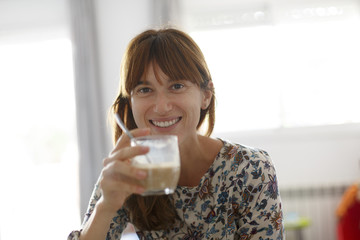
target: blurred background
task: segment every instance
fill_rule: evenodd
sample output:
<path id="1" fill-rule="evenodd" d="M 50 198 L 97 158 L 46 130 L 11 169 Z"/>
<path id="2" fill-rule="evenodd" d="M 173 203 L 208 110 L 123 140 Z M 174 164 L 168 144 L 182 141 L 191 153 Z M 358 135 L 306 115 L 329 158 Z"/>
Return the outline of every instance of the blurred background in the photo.
<path id="1" fill-rule="evenodd" d="M 213 137 L 220 137 L 267 150 L 271 155 L 277 171 L 286 222 L 287 239 L 336 240 L 339 217 L 336 213 L 346 189 L 360 183 L 360 97 L 359 86 L 360 74 L 358 66 L 360 61 L 360 0 L 152 0 L 0 0 L 0 143 L 1 149 L 0 172 L 0 239 L 65 239 L 72 230 L 79 229 L 91 192 L 101 170 L 102 160 L 112 148 L 111 129 L 107 121 L 108 110 L 117 94 L 121 58 L 130 39 L 143 30 L 164 25 L 173 25 L 188 32 L 196 41 L 204 53 L 213 77 L 217 99 L 217 120 Z"/>

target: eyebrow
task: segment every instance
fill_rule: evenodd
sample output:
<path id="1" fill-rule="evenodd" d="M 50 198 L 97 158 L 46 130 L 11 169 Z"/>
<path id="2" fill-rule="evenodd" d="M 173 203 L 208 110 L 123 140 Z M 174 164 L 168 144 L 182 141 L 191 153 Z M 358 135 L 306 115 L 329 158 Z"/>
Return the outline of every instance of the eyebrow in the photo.
<path id="1" fill-rule="evenodd" d="M 152 85 L 148 82 L 150 81 L 144 80 L 139 80 L 136 85 L 136 86 L 141 85 Z M 175 79 L 168 78 L 166 81 L 172 83 L 172 82 L 181 81 L 185 81 L 187 80 Z"/>
<path id="2" fill-rule="evenodd" d="M 181 79 L 170 79 L 169 77 L 168 82 L 184 81 Z"/>
<path id="3" fill-rule="evenodd" d="M 137 82 L 136 86 L 144 84 L 142 85 L 150 85 L 149 81 L 145 81 L 147 80 L 143 81 L 141 80 Z"/>

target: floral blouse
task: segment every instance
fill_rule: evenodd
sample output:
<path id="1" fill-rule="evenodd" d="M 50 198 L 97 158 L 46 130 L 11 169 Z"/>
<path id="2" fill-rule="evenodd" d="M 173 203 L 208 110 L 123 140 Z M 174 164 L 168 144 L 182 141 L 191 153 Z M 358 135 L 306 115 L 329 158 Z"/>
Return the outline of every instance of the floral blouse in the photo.
<path id="1" fill-rule="evenodd" d="M 209 169 L 202 178 L 198 187 L 186 187 L 178 186 L 174 194 L 172 195 L 179 218 L 172 229 L 160 231 L 146 231 L 142 232 L 135 228 L 140 239 L 202 239 L 279 240 L 285 239 L 284 234 L 282 208 L 275 169 L 267 152 L 222 140 L 223 146 Z M 129 221 L 128 212 L 124 209 L 120 209 L 112 221 L 106 239 L 111 240 L 120 239 L 122 232 Z M 84 220 L 84 224 L 91 214 L 97 201 L 102 196 L 98 185 L 96 185 Z M 69 235 L 68 240 L 78 240 L 81 231 L 74 231 Z"/>

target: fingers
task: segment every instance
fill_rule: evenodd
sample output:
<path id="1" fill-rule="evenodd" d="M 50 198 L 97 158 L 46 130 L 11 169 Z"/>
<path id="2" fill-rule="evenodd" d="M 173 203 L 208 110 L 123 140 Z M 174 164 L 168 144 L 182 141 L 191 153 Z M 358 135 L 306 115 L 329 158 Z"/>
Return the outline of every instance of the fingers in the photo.
<path id="1" fill-rule="evenodd" d="M 150 134 L 150 128 L 143 128 L 139 129 L 135 129 L 131 131 L 132 135 L 135 137 L 145 136 Z"/>
<path id="2" fill-rule="evenodd" d="M 116 211 L 123 206 L 126 199 L 133 193 L 137 194 L 141 194 L 146 190 L 142 187 L 135 183 L 130 183 L 119 180 L 115 180 L 113 177 L 109 176 L 105 169 L 104 169 L 100 183 L 100 186 L 102 194 L 102 202 L 107 209 L 111 209 L 111 211 Z"/>
<path id="3" fill-rule="evenodd" d="M 140 194 L 144 192 L 146 190 L 136 181 L 132 180 L 129 178 L 123 177 L 116 180 L 115 179 L 104 176 L 104 179 L 100 182 L 100 186 L 103 192 L 107 195 L 106 193 L 118 194 L 126 197 L 131 194 L 134 193 Z"/>
<path id="4" fill-rule="evenodd" d="M 129 195 L 134 194 L 140 194 L 144 192 L 145 190 L 144 188 L 138 185 L 134 184 L 125 184 L 119 181 L 105 181 L 100 183 L 101 185 L 101 189 L 105 198 L 111 200 L 108 198 L 115 199 L 120 198 L 125 200 Z"/>
<path id="5" fill-rule="evenodd" d="M 130 159 L 138 155 L 145 155 L 149 150 L 149 148 L 145 146 L 130 146 L 130 140 L 128 136 L 122 135 L 118 140 L 113 150 L 103 162 L 104 167 L 102 171 L 102 178 L 100 183 L 104 198 L 109 205 L 110 206 L 116 206 L 120 203 L 115 199 L 126 199 L 126 197 L 133 193 L 142 194 L 145 190 L 141 185 L 141 180 L 144 180 L 147 176 L 145 171 L 133 167 L 130 163 Z M 135 137 L 145 136 L 150 134 L 150 129 L 146 128 L 136 129 L 131 131 L 132 135 Z"/>
<path id="6" fill-rule="evenodd" d="M 122 192 L 133 193 L 140 193 L 144 191 L 143 187 L 139 186 L 140 181 L 146 178 L 147 175 L 145 171 L 136 168 L 131 165 L 124 162 L 118 161 L 113 161 L 107 165 L 103 170 L 102 175 L 102 188 L 111 189 L 115 190 L 116 189 Z"/>
<path id="7" fill-rule="evenodd" d="M 108 158 L 104 159 L 103 164 L 103 166 L 105 166 L 114 160 L 127 161 L 132 158 L 138 155 L 142 155 L 147 153 L 150 149 L 148 147 L 140 146 L 129 147 L 130 143 L 130 138 L 126 135 L 122 135 L 118 140 L 115 147 L 110 154 Z M 145 136 L 150 134 L 150 129 L 148 128 L 143 128 L 141 129 L 135 129 L 131 131 L 131 132 L 135 138 L 136 137 Z"/>
<path id="8" fill-rule="evenodd" d="M 113 151 L 107 159 L 106 157 L 103 161 L 103 166 L 105 166 L 111 162 L 117 160 L 122 161 L 126 161 L 138 155 L 142 155 L 146 154 L 149 150 L 149 147 L 143 146 L 134 146 L 132 147 L 125 147 L 117 151 Z"/>
<path id="9" fill-rule="evenodd" d="M 115 146 L 115 147 L 111 153 L 111 154 L 126 146 L 129 146 L 130 144 L 130 138 L 125 134 L 123 134 L 118 140 Z M 135 137 L 145 136 L 150 134 L 150 129 L 148 128 L 142 128 L 140 129 L 135 129 L 131 131 L 132 135 Z"/>
<path id="10" fill-rule="evenodd" d="M 124 162 L 118 161 L 113 161 L 107 165 L 103 170 L 104 177 L 107 176 L 111 176 L 117 180 L 122 180 L 126 179 L 127 180 L 132 178 L 140 180 L 142 180 L 146 178 L 146 172 L 140 169 L 134 167 L 130 164 Z"/>

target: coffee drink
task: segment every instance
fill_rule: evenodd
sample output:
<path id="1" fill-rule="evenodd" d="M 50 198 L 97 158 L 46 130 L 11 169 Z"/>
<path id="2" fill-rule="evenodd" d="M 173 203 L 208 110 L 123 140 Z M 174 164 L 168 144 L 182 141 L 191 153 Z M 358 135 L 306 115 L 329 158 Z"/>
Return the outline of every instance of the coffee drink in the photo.
<path id="1" fill-rule="evenodd" d="M 148 146 L 150 149 L 148 153 L 144 155 L 138 155 L 132 159 L 132 165 L 147 172 L 147 179 L 138 182 L 138 184 L 144 187 L 145 191 L 142 195 L 144 196 L 149 195 L 170 194 L 174 192 L 178 183 L 180 174 L 180 157 L 177 136 L 169 135 L 158 135 L 156 136 L 152 135 L 150 136 L 138 137 L 131 141 L 131 146 L 137 145 Z"/>
<path id="2" fill-rule="evenodd" d="M 169 194 L 173 193 L 177 186 L 180 174 L 180 165 L 168 164 L 154 165 L 133 165 L 147 172 L 147 178 L 138 182 L 139 185 L 145 188 L 145 192 L 141 195 L 152 195 L 165 194 Z"/>

